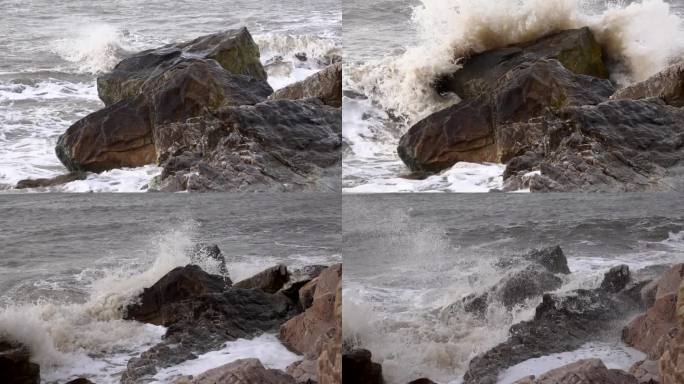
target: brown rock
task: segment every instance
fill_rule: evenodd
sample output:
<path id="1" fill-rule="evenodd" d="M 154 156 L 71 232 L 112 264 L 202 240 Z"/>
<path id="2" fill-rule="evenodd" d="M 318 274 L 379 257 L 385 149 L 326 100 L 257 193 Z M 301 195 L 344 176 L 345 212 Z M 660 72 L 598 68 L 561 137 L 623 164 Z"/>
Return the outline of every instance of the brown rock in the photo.
<path id="1" fill-rule="evenodd" d="M 30 352 L 28 348 L 18 343 L 0 340 L 0 382 L 4 384 L 38 384 L 41 382 L 40 375 L 40 365 L 30 362 Z"/>
<path id="2" fill-rule="evenodd" d="M 602 78 L 607 78 L 608 74 L 602 56 L 602 50 L 588 27 L 578 29 L 566 30 L 550 34 L 530 42 L 526 42 L 478 53 L 466 58 L 462 68 L 450 75 L 444 76 L 436 81 L 436 87 L 439 92 L 454 92 L 463 98 L 469 99 L 484 94 L 490 93 L 496 86 L 499 79 L 510 70 L 521 64 L 547 59 L 554 59 L 559 61 L 573 73 Z"/>
<path id="3" fill-rule="evenodd" d="M 534 379 L 526 378 L 515 383 L 518 384 L 599 384 L 638 384 L 637 379 L 633 376 L 623 371 L 614 369 L 607 369 L 603 362 L 598 359 L 584 359 L 550 371 Z"/>
<path id="4" fill-rule="evenodd" d="M 341 350 L 341 280 L 342 267 L 340 263 L 325 270 L 318 276 L 312 306 L 303 313 L 291 319 L 280 327 L 280 338 L 287 346 L 297 352 L 305 355 L 305 360 L 288 368 L 288 373 L 294 375 L 299 382 L 304 381 L 308 378 L 317 377 L 316 381 L 334 384 L 340 382 Z"/>
<path id="5" fill-rule="evenodd" d="M 640 361 L 634 364 L 630 368 L 629 373 L 633 375 L 637 380 L 639 384 L 659 384 L 659 379 L 658 360 L 643 360 L 645 361 Z"/>
<path id="6" fill-rule="evenodd" d="M 200 267 L 193 265 L 178 267 L 169 272 L 151 287 L 145 288 L 138 301 L 140 302 L 127 306 L 124 319 L 135 320 L 151 324 L 168 326 L 171 320 L 172 314 L 162 310 L 164 306 L 208 293 L 221 293 L 230 285 L 230 281 L 225 281 L 223 276 L 211 275 L 203 271 Z"/>
<path id="7" fill-rule="evenodd" d="M 18 182 L 15 188 L 17 189 L 38 188 L 43 188 L 56 186 L 78 180 L 85 180 L 88 174 L 81 172 L 71 172 L 63 175 L 61 175 L 51 178 L 29 179 L 25 179 Z"/>
<path id="8" fill-rule="evenodd" d="M 289 279 L 289 275 L 286 265 L 280 264 L 267 269 L 251 277 L 234 284 L 234 287 L 246 289 L 259 289 L 269 293 L 274 293 L 280 290 Z"/>
<path id="9" fill-rule="evenodd" d="M 619 90 L 610 98 L 615 99 L 641 99 L 653 97 L 657 97 L 662 99 L 668 104 L 676 107 L 680 107 L 684 106 L 684 62 L 670 66 L 646 80 L 629 86 Z"/>
<path id="10" fill-rule="evenodd" d="M 324 104 L 338 108 L 342 106 L 342 69 L 341 62 L 337 64 L 331 65 L 320 71 L 299 82 L 292 84 L 274 92 L 270 97 L 272 99 L 305 99 L 314 97 L 322 100 Z"/>
<path id="11" fill-rule="evenodd" d="M 318 282 L 318 278 L 315 278 L 303 286 L 299 291 L 299 302 L 302 308 L 305 309 L 309 308 L 313 303 L 313 299 L 316 288 Z"/>
<path id="12" fill-rule="evenodd" d="M 468 99 L 429 116 L 412 126 L 399 142 L 398 154 L 410 169 L 417 171 L 439 171 L 460 161 L 477 162 L 505 162 L 542 143 L 546 129 L 536 132 L 516 123 L 525 122 L 534 117 L 541 116 L 548 110 L 558 110 L 566 106 L 598 104 L 612 94 L 613 88 L 609 81 L 572 73 L 556 60 L 541 60 L 522 64 L 511 69 L 499 79 L 490 93 L 476 98 Z"/>
<path id="13" fill-rule="evenodd" d="M 659 339 L 673 328 L 676 324 L 675 307 L 676 309 L 676 297 L 673 293 L 657 299 L 652 307 L 644 314 L 639 315 L 634 319 L 623 329 L 622 338 L 625 343 L 645 353 L 649 353 L 656 345 Z"/>
<path id="14" fill-rule="evenodd" d="M 684 383 L 684 294 L 684 282 L 679 287 L 676 311 L 677 321 L 677 326 L 679 330 L 678 334 L 674 337 L 669 346 L 663 354 L 659 362 L 661 384 L 679 384 Z"/>
<path id="15" fill-rule="evenodd" d="M 296 384 L 296 381 L 290 376 L 279 370 L 265 368 L 258 359 L 240 359 L 225 365 L 212 369 L 201 374 L 194 378 L 182 378 L 175 381 L 174 384 L 268 384 Z"/>
<path id="16" fill-rule="evenodd" d="M 679 287 L 684 279 L 684 264 L 677 264 L 664 273 L 662 277 L 657 281 L 657 288 L 655 297 L 658 298 L 666 295 L 672 293 L 676 294 Z"/>
<path id="17" fill-rule="evenodd" d="M 107 106 L 128 98 L 134 98 L 142 92 L 143 84 L 163 73 L 166 69 L 183 60 L 183 55 L 198 59 L 215 60 L 227 71 L 233 74 L 248 76 L 255 79 L 265 81 L 266 73 L 260 62 L 260 50 L 245 27 L 200 37 L 189 42 L 177 44 L 172 44 L 156 49 L 144 51 L 125 59 L 116 66 L 111 73 L 100 76 L 97 80 L 98 92 L 100 97 Z"/>
<path id="18" fill-rule="evenodd" d="M 290 347 L 301 354 L 314 352 L 317 357 L 320 351 L 315 351 L 316 345 L 318 340 L 327 333 L 337 327 L 335 313 L 335 302 L 337 289 L 337 285 L 340 284 L 342 271 L 340 263 L 321 273 L 314 295 L 313 305 L 303 313 L 291 319 L 280 328 L 280 338 Z"/>
<path id="19" fill-rule="evenodd" d="M 71 172 L 84 171 L 100 172 L 114 168 L 143 166 L 154 162 L 156 158 L 149 115 L 150 110 L 148 105 L 143 98 L 133 100 L 123 100 L 91 114 L 80 120 L 67 129 L 66 133 L 61 135 L 56 146 L 56 155 Z"/>

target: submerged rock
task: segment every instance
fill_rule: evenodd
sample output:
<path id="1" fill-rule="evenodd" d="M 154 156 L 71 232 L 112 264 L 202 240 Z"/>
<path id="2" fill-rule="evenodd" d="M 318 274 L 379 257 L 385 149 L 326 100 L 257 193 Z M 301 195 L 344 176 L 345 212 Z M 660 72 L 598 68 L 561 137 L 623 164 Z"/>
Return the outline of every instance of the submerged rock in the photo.
<path id="1" fill-rule="evenodd" d="M 252 359 L 241 359 L 210 370 L 201 374 L 194 378 L 182 378 L 174 381 L 174 384 L 255 384 L 296 384 L 296 381 L 290 376 L 279 370 L 265 368 L 258 359 L 250 358 Z"/>
<path id="2" fill-rule="evenodd" d="M 40 375 L 40 365 L 30 362 L 30 351 L 26 346 L 5 340 L 0 340 L 0 382 L 8 384 L 38 384 L 41 382 Z"/>
<path id="3" fill-rule="evenodd" d="M 526 378 L 515 382 L 514 384 L 597 384 L 638 384 L 637 378 L 623 371 L 616 369 L 608 369 L 600 359 L 584 359 L 552 370 L 536 378 L 532 377 Z"/>
<path id="4" fill-rule="evenodd" d="M 18 182 L 15 187 L 17 189 L 40 188 L 45 188 L 52 187 L 60 185 L 79 180 L 84 180 L 87 178 L 87 174 L 83 172 L 70 172 L 70 173 L 58 176 L 51 178 L 29 179 L 25 179 Z"/>
<path id="5" fill-rule="evenodd" d="M 371 360 L 372 356 L 370 351 L 363 349 L 356 349 L 351 351 L 343 353 L 342 357 L 343 365 L 343 371 L 342 375 L 343 383 L 348 384 L 383 384 L 382 371 L 382 365 L 375 363 Z"/>
<path id="6" fill-rule="evenodd" d="M 133 98 L 140 94 L 146 81 L 159 77 L 170 67 L 188 57 L 199 59 L 211 59 L 216 61 L 227 71 L 233 74 L 246 76 L 259 80 L 266 81 L 266 73 L 260 62 L 260 56 L 259 49 L 246 28 L 243 28 L 200 37 L 187 43 L 171 44 L 160 48 L 142 52 L 125 59 L 116 66 L 111 73 L 100 76 L 97 81 L 98 92 L 102 100 L 107 106 L 128 98 Z"/>
<path id="7" fill-rule="evenodd" d="M 342 68 L 341 63 L 337 64 L 331 65 L 301 81 L 287 86 L 274 92 L 270 97 L 272 99 L 290 99 L 294 100 L 298 99 L 319 98 L 324 104 L 341 109 L 342 103 Z"/>
<path id="8" fill-rule="evenodd" d="M 614 99 L 642 99 L 656 97 L 663 99 L 668 104 L 677 107 L 684 107 L 684 62 L 680 62 L 665 69 L 646 80 L 626 87 L 617 91 L 611 98 Z"/>
<path id="9" fill-rule="evenodd" d="M 512 69 L 521 64 L 546 59 L 555 59 L 574 73 L 601 78 L 608 78 L 608 73 L 602 55 L 602 49 L 587 26 L 580 29 L 566 30 L 551 34 L 530 42 L 516 44 L 506 47 L 478 53 L 466 58 L 462 68 L 450 75 L 444 76 L 436 80 L 435 87 L 440 93 L 447 92 L 454 92 L 462 98 L 469 99 L 490 93 L 496 86 L 500 78 Z"/>

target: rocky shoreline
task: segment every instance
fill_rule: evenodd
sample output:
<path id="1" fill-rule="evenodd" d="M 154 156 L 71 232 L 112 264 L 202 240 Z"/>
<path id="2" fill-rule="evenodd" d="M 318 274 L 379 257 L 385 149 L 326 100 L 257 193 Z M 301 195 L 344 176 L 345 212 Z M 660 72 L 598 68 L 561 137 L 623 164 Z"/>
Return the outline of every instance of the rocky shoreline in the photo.
<path id="1" fill-rule="evenodd" d="M 525 255 L 502 261 L 501 267 L 511 270 L 501 282 L 481 295 L 471 295 L 443 309 L 440 315 L 448 318 L 461 311 L 481 317 L 487 316 L 487 306 L 496 303 L 509 306 L 537 296 L 543 300 L 536 308 L 533 319 L 512 325 L 506 341 L 471 359 L 463 380 L 464 384 L 495 384 L 506 369 L 530 359 L 562 352 L 570 352 L 589 342 L 620 338 L 625 344 L 646 354 L 647 358 L 634 364 L 628 372 L 617 369 L 610 369 L 598 358 L 585 359 L 557 368 L 537 377 L 531 376 L 518 380 L 515 384 L 596 384 L 674 384 L 684 382 L 684 336 L 684 264 L 653 266 L 632 272 L 625 264 L 607 270 L 599 287 L 594 289 L 579 289 L 561 294 L 547 293 L 560 287 L 552 277 L 558 274 L 570 273 L 565 256 L 558 246 L 530 252 Z M 373 362 L 371 351 L 346 346 L 343 355 L 344 366 L 343 379 L 345 383 L 359 383 L 378 384 L 383 382 L 381 365 Z M 427 378 L 420 378 L 410 383 L 434 383 Z"/>
<path id="2" fill-rule="evenodd" d="M 162 174 L 149 183 L 147 190 L 168 192 L 187 191 L 340 191 L 341 163 L 341 82 L 342 74 L 340 58 L 330 58 L 329 66 L 304 80 L 274 92 L 267 80 L 267 73 L 260 61 L 259 48 L 245 27 L 200 37 L 189 42 L 168 45 L 138 53 L 124 59 L 110 72 L 97 78 L 98 95 L 106 106 L 75 123 L 58 139 L 56 155 L 71 173 L 51 179 L 21 180 L 16 188 L 33 188 L 48 187 L 85 178 L 85 173 L 156 164 L 162 168 Z"/>
<path id="3" fill-rule="evenodd" d="M 313 265 L 298 269 L 289 269 L 284 265 L 277 265 L 247 279 L 235 283 L 226 275 L 211 275 L 196 265 L 190 264 L 172 270 L 151 286 L 144 289 L 137 299 L 122 309 L 123 319 L 167 327 L 161 342 L 136 357 L 130 359 L 121 378 L 121 384 L 149 383 L 161 369 L 174 366 L 210 351 L 219 350 L 227 342 L 243 338 L 250 339 L 265 333 L 277 333 L 284 346 L 302 358 L 283 371 L 265 368 L 257 358 L 237 360 L 195 376 L 182 376 L 174 378 L 172 382 L 178 384 L 206 384 L 218 382 L 240 384 L 254 383 L 275 384 L 332 384 L 341 383 L 341 286 L 342 264 L 329 266 Z M 40 367 L 31 361 L 31 353 L 28 348 L 12 340 L 1 340 L 0 345 L 0 376 L 5 384 L 40 384 Z M 202 247 L 202 252 L 226 264 L 217 246 Z M 74 379 L 70 384 L 91 383 L 86 378 Z"/>
<path id="4" fill-rule="evenodd" d="M 684 189 L 681 180 L 682 138 L 684 134 L 684 64 L 676 64 L 642 82 L 620 89 L 608 79 L 610 69 L 616 65 L 610 62 L 588 27 L 562 31 L 532 41 L 478 53 L 464 59 L 460 70 L 434 80 L 434 89 L 441 94 L 457 94 L 463 101 L 430 115 L 413 125 L 401 138 L 397 151 L 402 161 L 418 176 L 439 172 L 461 162 L 506 164 L 503 191 L 527 189 L 533 192 L 599 192 L 667 191 Z"/>

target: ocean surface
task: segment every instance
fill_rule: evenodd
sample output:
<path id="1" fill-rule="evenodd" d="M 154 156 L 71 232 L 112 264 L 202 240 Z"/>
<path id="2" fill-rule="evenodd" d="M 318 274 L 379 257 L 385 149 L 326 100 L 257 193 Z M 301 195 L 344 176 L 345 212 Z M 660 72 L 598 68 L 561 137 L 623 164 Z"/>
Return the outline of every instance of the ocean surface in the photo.
<path id="1" fill-rule="evenodd" d="M 205 194 L 201 195 L 149 194 L 132 196 L 125 194 L 22 194 L 0 197 L 0 336 L 8 336 L 30 346 L 35 361 L 40 364 L 43 383 L 61 383 L 83 375 L 100 384 L 117 383 L 128 360 L 159 341 L 166 329 L 121 319 L 120 307 L 172 269 L 189 263 L 187 250 L 199 242 L 218 244 L 226 259 L 228 274 L 235 282 L 280 262 L 294 268 L 314 264 L 331 264 L 341 261 L 340 196 L 335 194 Z M 239 358 L 259 357 L 266 366 L 283 369 L 301 357 L 288 351 L 274 335 L 265 334 L 257 338 L 227 343 L 223 350 L 206 353 L 199 358 L 159 372 L 156 378 L 161 384 L 180 374 L 196 374 Z M 208 259 L 198 263 L 207 271 L 218 272 L 217 265 Z"/>
<path id="2" fill-rule="evenodd" d="M 404 192 L 484 192 L 502 187 L 504 165 L 460 163 L 436 175 L 420 180 L 407 177 L 410 173 L 396 153 L 396 145 L 408 128 L 424 117 L 458 101 L 458 96 L 441 97 L 429 85 L 436 75 L 453 72 L 457 68 L 452 59 L 472 50 L 477 52 L 539 37 L 556 30 L 589 26 L 612 57 L 625 64 L 627 71 L 613 69 L 612 80 L 620 86 L 647 78 L 684 54 L 684 0 L 424 0 L 344 0 L 343 5 L 345 67 L 343 109 L 343 133 L 345 146 L 343 156 L 343 191 L 350 193 Z"/>
<path id="3" fill-rule="evenodd" d="M 291 71 L 269 72 L 269 83 L 276 89 L 304 78 L 320 69 L 314 59 L 301 63 L 293 59 L 296 53 L 305 52 L 310 59 L 320 58 L 331 52 L 341 52 L 341 5 L 339 0 L 304 1 L 236 0 L 228 2 L 217 0 L 170 1 L 150 0 L 113 0 L 93 2 L 84 0 L 51 1 L 47 0 L 0 0 L 2 15 L 0 19 L 0 158 L 0 190 L 11 188 L 21 179 L 52 177 L 66 172 L 53 151 L 57 139 L 73 122 L 104 106 L 97 96 L 95 80 L 97 75 L 112 68 L 127 54 L 228 29 L 246 26 L 259 44 L 264 64 L 276 56 L 295 64 Z M 95 191 L 138 192 L 161 170 L 152 165 L 133 169 L 114 170 L 60 187 L 61 191 Z"/>
<path id="4" fill-rule="evenodd" d="M 504 272 L 492 264 L 506 257 L 524 254 L 531 249 L 559 245 L 566 255 L 571 274 L 563 277 L 563 285 L 557 292 L 597 287 L 608 268 L 626 263 L 632 271 L 648 266 L 684 262 L 684 196 L 659 194 L 585 195 L 550 194 L 546 195 L 393 194 L 389 195 L 343 195 L 343 253 L 344 263 L 343 320 L 345 341 L 369 349 L 377 362 L 382 363 L 387 384 L 400 384 L 425 376 L 440 383 L 460 383 L 469 361 L 475 356 L 506 340 L 511 324 L 532 318 L 541 298 L 532 299 L 510 310 L 490 306 L 485 320 L 462 313 L 441 310 L 471 293 L 482 293 L 500 280 Z M 529 374 L 538 374 L 587 356 L 600 357 L 609 367 L 626 369 L 644 355 L 620 343 L 620 328 L 614 334 L 583 346 L 578 350 L 529 360 L 507 370 L 499 376 L 499 384 L 508 384 Z"/>

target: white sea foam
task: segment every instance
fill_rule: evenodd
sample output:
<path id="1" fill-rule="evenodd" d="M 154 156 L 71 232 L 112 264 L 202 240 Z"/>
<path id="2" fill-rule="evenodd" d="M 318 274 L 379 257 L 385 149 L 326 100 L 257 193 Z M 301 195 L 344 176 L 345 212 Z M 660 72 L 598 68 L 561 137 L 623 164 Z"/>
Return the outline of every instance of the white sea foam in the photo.
<path id="1" fill-rule="evenodd" d="M 636 362 L 646 358 L 645 354 L 635 349 L 628 347 L 621 343 L 597 343 L 589 343 L 574 351 L 553 354 L 537 358 L 530 359 L 507 369 L 499 375 L 498 384 L 511 384 L 520 379 L 531 375 L 538 376 L 548 371 L 583 359 L 596 358 L 601 359 L 608 369 L 620 369 L 626 371 Z"/>
<path id="2" fill-rule="evenodd" d="M 110 70 L 119 62 L 126 51 L 134 49 L 126 32 L 113 25 L 104 23 L 87 23 L 84 25 L 76 24 L 72 30 L 67 31 L 68 35 L 56 41 L 53 49 L 62 59 L 74 64 L 76 70 L 80 73 L 98 74 Z"/>
<path id="3" fill-rule="evenodd" d="M 361 93 L 368 97 L 370 108 L 387 111 L 404 119 L 399 125 L 389 121 L 370 123 L 363 121 L 353 127 L 346 127 L 352 134 L 344 134 L 351 151 L 345 155 L 344 162 L 359 163 L 354 168 L 346 168 L 344 184 L 368 184 L 349 191 L 398 191 L 391 186 L 406 187 L 393 179 L 399 177 L 394 163 L 388 163 L 387 158 L 392 156 L 398 142 L 398 136 L 419 120 L 434 112 L 459 101 L 457 96 L 440 97 L 431 87 L 431 82 L 439 75 L 459 70 L 458 59 L 472 53 L 534 39 L 555 31 L 588 26 L 604 48 L 610 62 L 615 64 L 611 68 L 612 79 L 620 85 L 643 80 L 665 67 L 684 53 L 684 31 L 681 17 L 673 13 L 668 3 L 663 0 L 645 0 L 628 4 L 617 2 L 606 5 L 602 2 L 577 0 L 532 0 L 510 1 L 488 0 L 423 0 L 414 10 L 413 19 L 418 35 L 418 44 L 407 48 L 404 53 L 357 65 L 347 64 L 344 88 Z M 347 98 L 344 108 L 351 102 Z M 382 133 L 385 128 L 391 133 Z M 380 111 L 369 115 L 380 115 Z"/>
<path id="4" fill-rule="evenodd" d="M 160 371 L 155 375 L 153 383 L 162 384 L 172 382 L 178 377 L 190 375 L 195 376 L 214 368 L 221 366 L 240 359 L 253 358 L 258 358 L 266 368 L 284 370 L 291 364 L 302 358 L 288 350 L 279 340 L 275 334 L 265 334 L 253 339 L 240 339 L 226 343 L 223 349 L 206 353 L 173 367 L 167 368 Z"/>
<path id="5" fill-rule="evenodd" d="M 0 313 L 0 334 L 27 345 L 31 351 L 32 360 L 40 364 L 42 377 L 48 382 L 61 381 L 78 376 L 87 376 L 99 383 L 116 383 L 128 360 L 159 341 L 165 332 L 164 328 L 122 319 L 122 308 L 133 300 L 142 289 L 151 285 L 173 268 L 191 263 L 187 251 L 193 244 L 192 239 L 197 223 L 190 222 L 150 238 L 149 260 L 138 259 L 122 262 L 118 268 L 85 274 L 81 273 L 77 278 L 87 290 L 87 299 L 81 303 L 54 302 L 47 299 L 33 303 L 18 302 L 2 309 Z M 198 261 L 202 267 L 210 270 L 212 262 L 208 260 Z"/>

